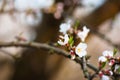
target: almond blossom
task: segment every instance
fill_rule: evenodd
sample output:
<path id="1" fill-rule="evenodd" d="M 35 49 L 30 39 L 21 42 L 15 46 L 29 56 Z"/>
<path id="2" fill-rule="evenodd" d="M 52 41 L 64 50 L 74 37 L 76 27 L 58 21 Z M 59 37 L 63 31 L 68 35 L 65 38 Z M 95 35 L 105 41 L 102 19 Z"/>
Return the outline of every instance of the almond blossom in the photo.
<path id="1" fill-rule="evenodd" d="M 36 9 L 34 10 L 39 9 L 48 8 L 53 5 L 54 1 L 55 0 L 15 0 L 14 4 L 15 8 L 16 9 L 20 11 L 25 11 L 31 9 Z"/>
<path id="2" fill-rule="evenodd" d="M 102 75 L 101 80 L 110 80 L 108 76 L 104 75 Z"/>
<path id="3" fill-rule="evenodd" d="M 87 54 L 86 47 L 87 49 L 87 44 L 85 43 L 79 43 L 76 48 L 75 50 L 76 54 L 80 57 L 86 56 Z"/>
<path id="4" fill-rule="evenodd" d="M 58 31 L 62 33 L 65 34 L 66 34 L 69 29 L 71 28 L 71 24 L 69 23 L 62 23 L 60 26 L 60 30 Z"/>
<path id="5" fill-rule="evenodd" d="M 100 56 L 98 59 L 99 62 L 106 62 L 107 60 L 107 58 L 103 56 Z"/>
<path id="6" fill-rule="evenodd" d="M 68 43 L 69 39 L 69 38 L 68 34 L 63 35 L 65 36 L 60 36 L 61 39 L 58 41 L 58 44 L 62 45 L 66 45 Z"/>
<path id="7" fill-rule="evenodd" d="M 114 57 L 112 56 L 114 55 L 113 51 L 109 51 L 107 50 L 102 53 L 103 55 L 104 56 L 108 58 Z"/>
<path id="8" fill-rule="evenodd" d="M 90 30 L 85 26 L 83 27 L 83 31 L 79 31 L 77 35 L 78 35 L 78 37 L 82 40 L 80 41 L 84 42 Z"/>

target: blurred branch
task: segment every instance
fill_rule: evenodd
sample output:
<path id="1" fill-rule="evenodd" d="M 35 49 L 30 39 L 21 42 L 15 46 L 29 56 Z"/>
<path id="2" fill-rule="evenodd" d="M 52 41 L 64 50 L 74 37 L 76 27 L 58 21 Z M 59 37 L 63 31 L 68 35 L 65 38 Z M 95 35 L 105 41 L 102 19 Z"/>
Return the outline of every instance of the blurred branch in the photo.
<path id="1" fill-rule="evenodd" d="M 120 0 L 107 0 L 104 4 L 89 15 L 85 17 L 82 21 L 82 23 L 86 24 L 92 28 L 97 29 L 97 28 L 101 23 L 110 18 L 115 16 L 120 10 Z"/>
<path id="2" fill-rule="evenodd" d="M 0 42 L 0 48 L 3 47 L 22 47 L 33 48 L 38 49 L 49 50 L 53 50 L 56 54 L 61 55 L 65 57 L 70 59 L 70 54 L 64 50 L 50 45 L 44 43 L 30 42 Z M 95 72 L 99 70 L 96 68 L 96 67 L 89 63 L 86 63 L 86 67 L 87 66 L 91 69 L 95 71 Z M 82 64 L 82 60 L 78 57 L 77 57 L 73 60 L 76 62 L 81 65 Z M 11 56 L 12 56 L 12 55 L 11 54 Z"/>
<path id="3" fill-rule="evenodd" d="M 120 44 L 115 44 L 108 38 L 103 34 L 95 30 L 91 30 L 91 33 L 93 33 L 99 37 L 107 42 L 112 46 L 115 48 L 119 48 L 118 49 L 120 48 Z"/>

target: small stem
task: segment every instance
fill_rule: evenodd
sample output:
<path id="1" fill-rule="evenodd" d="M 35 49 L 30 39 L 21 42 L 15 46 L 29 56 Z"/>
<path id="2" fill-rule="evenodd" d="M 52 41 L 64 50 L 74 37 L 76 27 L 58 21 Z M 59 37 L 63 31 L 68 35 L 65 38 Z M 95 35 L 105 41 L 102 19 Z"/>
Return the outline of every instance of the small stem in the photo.
<path id="1" fill-rule="evenodd" d="M 88 80 L 90 80 L 90 75 L 87 69 L 87 65 L 86 58 L 84 56 L 82 59 L 83 63 L 82 61 L 82 69 L 85 76 Z"/>

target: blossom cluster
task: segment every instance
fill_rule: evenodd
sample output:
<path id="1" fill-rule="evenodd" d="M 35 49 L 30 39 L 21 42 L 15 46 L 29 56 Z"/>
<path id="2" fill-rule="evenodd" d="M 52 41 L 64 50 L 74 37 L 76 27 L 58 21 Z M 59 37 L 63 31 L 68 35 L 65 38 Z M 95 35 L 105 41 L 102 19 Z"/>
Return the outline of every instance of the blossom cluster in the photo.
<path id="1" fill-rule="evenodd" d="M 53 6 L 54 0 L 4 0 L 0 0 L 0 10 L 3 9 L 4 11 L 8 10 L 12 10 L 14 8 L 19 11 L 33 10 L 38 10 L 36 9 L 40 10 L 38 9 L 49 8 L 52 4 Z M 47 3 L 45 2 L 47 1 Z"/>
<path id="2" fill-rule="evenodd" d="M 71 57 L 71 59 L 75 59 L 77 57 L 82 58 L 87 56 L 87 43 L 85 42 L 89 32 L 90 32 L 90 28 L 89 30 L 86 26 L 83 26 L 83 30 L 79 30 L 77 26 L 76 28 L 76 24 L 78 23 L 75 23 L 74 25 L 70 22 L 72 21 L 67 21 L 66 23 L 62 23 L 60 26 L 60 30 L 58 31 L 62 34 L 59 35 L 59 41 L 58 39 L 57 43 L 68 51 Z M 102 56 L 101 55 L 98 59 L 99 65 L 97 74 L 101 79 L 102 80 L 110 80 L 110 78 L 114 78 L 116 76 L 120 76 L 120 57 L 115 57 L 116 53 L 117 53 L 117 49 L 112 50 L 114 51 L 107 50 L 103 51 Z"/>
<path id="3" fill-rule="evenodd" d="M 76 56 L 79 56 L 81 58 L 87 55 L 87 50 L 86 52 L 87 46 L 87 44 L 85 42 L 87 36 L 90 30 L 85 26 L 83 27 L 83 31 L 77 30 L 74 26 L 72 27 L 71 21 L 67 21 L 69 22 L 63 23 L 60 25 L 60 30 L 58 31 L 62 34 L 59 36 L 60 40 L 59 38 L 58 43 L 61 47 L 62 46 L 66 47 L 69 52 L 71 56 L 71 59 L 75 59 Z M 81 40 L 81 42 L 77 43 L 77 47 L 75 44 L 75 39 L 77 38 Z M 73 36 L 74 35 L 76 36 Z"/>
<path id="4" fill-rule="evenodd" d="M 116 76 L 120 76 L 120 57 L 115 57 L 115 55 L 117 52 L 117 51 L 115 48 L 114 51 L 111 51 L 107 50 L 102 53 L 102 57 L 101 55 L 98 59 L 99 64 L 99 68 L 100 72 L 99 70 L 99 75 L 102 79 L 103 80 L 110 80 L 109 77 L 111 77 L 112 79 L 113 75 Z"/>

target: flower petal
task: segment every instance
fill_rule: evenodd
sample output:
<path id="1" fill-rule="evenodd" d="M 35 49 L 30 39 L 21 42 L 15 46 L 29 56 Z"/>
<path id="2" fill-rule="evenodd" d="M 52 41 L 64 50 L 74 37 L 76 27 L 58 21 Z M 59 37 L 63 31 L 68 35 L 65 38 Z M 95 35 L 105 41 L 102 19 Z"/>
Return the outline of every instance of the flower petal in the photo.
<path id="1" fill-rule="evenodd" d="M 103 54 L 102 52 L 103 56 L 108 57 L 113 57 L 113 51 L 106 50 L 105 52 L 104 50 Z"/>
<path id="2" fill-rule="evenodd" d="M 104 75 L 103 74 L 101 80 L 110 80 L 108 76 Z"/>
<path id="3" fill-rule="evenodd" d="M 108 59 L 104 56 L 100 56 L 98 59 L 99 62 L 106 62 L 107 60 Z"/>
<path id="4" fill-rule="evenodd" d="M 80 57 L 83 57 L 87 55 L 87 52 L 85 51 L 80 52 L 82 53 L 76 54 Z"/>
<path id="5" fill-rule="evenodd" d="M 86 56 L 87 54 L 86 47 L 87 49 L 87 44 L 85 43 L 79 43 L 75 50 L 76 54 L 80 57 Z"/>
<path id="6" fill-rule="evenodd" d="M 84 42 L 90 30 L 86 28 L 88 27 L 84 26 L 83 29 L 84 30 L 77 33 L 79 34 L 77 34 L 80 39 Z"/>
<path id="7" fill-rule="evenodd" d="M 65 34 L 64 37 L 62 36 L 59 37 L 65 40 L 63 41 L 60 39 L 58 42 L 58 44 L 62 45 L 66 45 L 68 43 L 69 39 L 69 38 L 68 34 Z"/>
<path id="8" fill-rule="evenodd" d="M 85 43 L 79 43 L 77 47 L 79 47 L 83 50 L 85 50 L 87 48 L 87 44 Z"/>
<path id="9" fill-rule="evenodd" d="M 68 23 L 63 23 L 60 25 L 60 29 L 59 32 L 64 33 L 62 34 L 66 34 L 69 29 L 70 29 L 71 25 Z"/>

